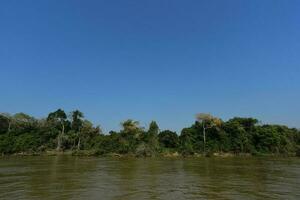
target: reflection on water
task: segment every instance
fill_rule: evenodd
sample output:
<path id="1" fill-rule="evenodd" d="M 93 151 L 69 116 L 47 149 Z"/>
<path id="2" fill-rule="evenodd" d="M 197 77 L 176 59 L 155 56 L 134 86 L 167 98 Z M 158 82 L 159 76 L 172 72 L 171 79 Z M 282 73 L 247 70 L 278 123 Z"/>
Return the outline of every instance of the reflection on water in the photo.
<path id="1" fill-rule="evenodd" d="M 39 156 L 37 157 L 12 157 L 0 158 L 0 199 L 124 199 L 135 199 L 139 200 L 148 199 L 271 199 L 300 199 L 300 159 L 294 158 L 221 158 L 163 159 L 127 159 L 84 157 L 58 156 Z"/>

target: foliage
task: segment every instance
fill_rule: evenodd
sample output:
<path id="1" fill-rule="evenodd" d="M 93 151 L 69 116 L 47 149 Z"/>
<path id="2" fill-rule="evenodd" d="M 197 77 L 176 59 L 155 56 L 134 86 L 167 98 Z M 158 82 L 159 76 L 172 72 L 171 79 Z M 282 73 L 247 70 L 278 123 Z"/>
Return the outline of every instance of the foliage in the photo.
<path id="1" fill-rule="evenodd" d="M 175 133 L 177 132 L 173 132 L 169 130 L 165 130 L 161 132 L 160 132 L 158 136 L 160 145 L 165 148 L 178 148 L 179 143 L 179 139 L 177 134 Z"/>
<path id="2" fill-rule="evenodd" d="M 197 114 L 195 123 L 188 127 L 182 129 L 180 135 L 169 130 L 160 131 L 158 124 L 154 121 L 150 122 L 149 127 L 147 130 L 139 126 L 139 122 L 130 119 L 121 123 L 121 130 L 117 132 L 112 131 L 107 134 L 103 134 L 100 126 L 95 126 L 89 121 L 84 118 L 84 114 L 80 111 L 76 110 L 67 115 L 61 108 L 50 113 L 46 119 L 36 119 L 24 113 L 19 113 L 12 115 L 5 113 L 0 114 L 0 154 L 27 153 L 32 153 L 55 149 L 60 151 L 71 150 L 80 154 L 80 150 L 91 152 L 95 152 L 100 155 L 112 153 L 123 154 L 133 154 L 137 156 L 154 156 L 159 153 L 168 152 L 178 152 L 184 155 L 189 155 L 197 153 L 231 152 L 236 154 L 245 153 L 258 154 L 263 153 L 300 155 L 300 133 L 297 129 L 279 125 L 265 125 L 259 124 L 257 119 L 236 117 L 224 122 L 220 119 L 209 114 Z"/>
<path id="3" fill-rule="evenodd" d="M 0 135 L 6 133 L 8 131 L 9 125 L 9 119 L 5 116 L 1 114 L 0 117 Z"/>

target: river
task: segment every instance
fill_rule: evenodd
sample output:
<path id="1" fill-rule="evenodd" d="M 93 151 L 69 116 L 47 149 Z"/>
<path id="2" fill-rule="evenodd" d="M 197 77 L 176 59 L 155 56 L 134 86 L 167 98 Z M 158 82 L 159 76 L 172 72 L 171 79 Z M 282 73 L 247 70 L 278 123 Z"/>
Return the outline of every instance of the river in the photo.
<path id="1" fill-rule="evenodd" d="M 300 199 L 300 158 L 242 158 L 238 157 L 230 158 L 189 158 L 185 159 L 127 158 L 107 158 L 60 156 L 31 156 L 17 157 L 0 157 L 0 199 L 45 199 L 112 199 L 119 200 L 170 199 L 243 199 Z"/>

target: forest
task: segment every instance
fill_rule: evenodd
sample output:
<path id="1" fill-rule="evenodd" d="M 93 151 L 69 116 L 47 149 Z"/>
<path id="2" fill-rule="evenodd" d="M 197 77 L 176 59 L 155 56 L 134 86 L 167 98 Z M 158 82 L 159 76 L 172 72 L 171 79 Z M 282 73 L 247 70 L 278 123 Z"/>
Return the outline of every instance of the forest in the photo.
<path id="1" fill-rule="evenodd" d="M 300 155 L 300 131 L 295 128 L 291 128 L 281 125 L 261 124 L 258 119 L 236 117 L 225 121 L 209 114 L 201 113 L 196 115 L 194 124 L 189 127 L 183 128 L 180 133 L 169 130 L 160 130 L 156 121 L 151 121 L 146 128 L 140 126 L 139 122 L 129 119 L 121 122 L 121 130 L 117 132 L 112 130 L 108 133 L 103 133 L 100 126 L 94 126 L 91 122 L 84 118 L 84 114 L 79 109 L 67 114 L 62 108 L 48 114 L 47 118 L 37 119 L 24 113 L 18 113 L 13 115 L 6 113 L 0 113 L 0 155 L 21 154 L 41 154 L 48 151 L 57 152 L 70 152 L 74 155 L 88 154 L 89 155 L 129 155 L 147 157 L 176 154 L 181 156 L 204 155 L 208 156 L 216 154 L 229 153 L 233 155 L 263 155 L 267 154 L 276 155 L 289 155 L 291 156 Z"/>

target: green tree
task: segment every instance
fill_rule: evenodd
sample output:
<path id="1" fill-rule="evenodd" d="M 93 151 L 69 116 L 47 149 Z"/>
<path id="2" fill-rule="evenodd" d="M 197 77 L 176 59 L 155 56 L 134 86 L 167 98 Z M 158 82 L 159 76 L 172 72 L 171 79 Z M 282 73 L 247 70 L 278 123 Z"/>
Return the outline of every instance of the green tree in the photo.
<path id="1" fill-rule="evenodd" d="M 65 132 L 65 126 L 67 118 L 67 116 L 65 112 L 61 109 L 59 109 L 54 112 L 49 113 L 48 118 L 47 116 L 47 121 L 56 125 L 59 125 L 61 127 L 61 131 L 57 138 L 57 149 L 58 151 L 62 150 L 62 144 Z"/>
<path id="2" fill-rule="evenodd" d="M 80 149 L 81 137 L 81 131 L 83 124 L 83 118 L 84 116 L 82 112 L 78 110 L 76 110 L 71 113 L 72 116 L 71 129 L 76 133 L 77 137 L 77 147 L 78 151 Z"/>
<path id="3" fill-rule="evenodd" d="M 251 149 L 251 144 L 249 138 L 247 137 L 247 133 L 245 129 L 238 121 L 234 120 L 229 120 L 229 121 L 225 123 L 224 128 L 229 137 L 231 145 L 231 150 L 236 153 L 246 152 L 250 152 L 252 148 Z"/>
<path id="4" fill-rule="evenodd" d="M 191 128 L 184 128 L 181 132 L 180 137 L 179 135 L 180 146 L 180 150 L 183 155 L 190 155 L 195 153 L 193 145 L 195 141 L 194 140 L 194 135 L 192 133 Z"/>
<path id="5" fill-rule="evenodd" d="M 167 148 L 172 148 L 174 149 L 178 147 L 179 143 L 178 134 L 177 136 L 176 132 L 173 132 L 169 130 L 165 130 L 161 132 L 160 132 L 158 136 L 160 144 L 164 147 Z"/>
<path id="6" fill-rule="evenodd" d="M 126 133 L 131 134 L 135 134 L 140 129 L 139 126 L 139 122 L 137 121 L 131 120 L 133 119 L 129 119 L 121 123 L 122 129 L 123 127 L 123 132 Z"/>
<path id="7" fill-rule="evenodd" d="M 0 115 L 0 134 L 4 134 L 8 132 L 9 132 L 9 124 L 10 124 L 9 120 L 5 115 L 1 114 Z"/>
<path id="8" fill-rule="evenodd" d="M 213 116 L 209 114 L 205 113 L 200 113 L 196 115 L 196 120 L 202 124 L 203 132 L 204 153 L 206 150 L 206 130 L 214 127 L 218 127 L 221 126 L 222 122 L 220 119 Z"/>
<path id="9" fill-rule="evenodd" d="M 78 110 L 76 110 L 72 112 L 71 115 L 72 118 L 71 125 L 72 130 L 76 131 L 74 132 L 79 132 L 82 127 L 83 121 L 84 116 L 82 112 Z"/>
<path id="10" fill-rule="evenodd" d="M 143 132 L 143 130 L 139 127 L 139 123 L 140 122 L 129 119 L 121 123 L 122 129 L 120 132 L 119 145 L 120 143 L 120 153 L 127 153 L 131 152 L 131 153 L 135 152 L 136 148 L 138 145 L 139 139 Z"/>
<path id="11" fill-rule="evenodd" d="M 154 151 L 158 150 L 159 145 L 158 138 L 159 131 L 159 127 L 155 121 L 152 121 L 149 126 L 149 128 L 147 132 L 147 141 L 152 150 Z"/>
<path id="12" fill-rule="evenodd" d="M 246 118 L 236 117 L 227 121 L 230 123 L 231 122 L 236 122 L 242 126 L 243 126 L 243 127 L 247 132 L 254 131 L 256 126 L 259 121 L 257 119 L 253 118 Z"/>
<path id="13" fill-rule="evenodd" d="M 100 127 L 99 126 L 95 127 L 93 127 L 93 125 L 90 121 L 86 120 L 85 119 L 82 123 L 82 125 L 79 134 L 79 142 L 77 147 L 78 151 L 82 145 L 83 149 L 90 149 L 95 145 L 93 140 L 98 136 L 102 134 L 102 131 Z"/>
<path id="14" fill-rule="evenodd" d="M 0 114 L 1 118 L 1 127 L 4 133 L 4 130 L 3 129 L 7 128 L 7 131 L 5 132 L 9 133 L 11 130 L 12 125 L 14 121 L 13 115 L 12 117 L 9 113 L 2 113 Z"/>
<path id="15" fill-rule="evenodd" d="M 12 123 L 13 127 L 11 128 L 14 128 L 14 131 L 21 134 L 23 132 L 29 132 L 36 129 L 37 124 L 37 120 L 35 118 L 24 113 L 17 113 L 13 116 Z"/>

